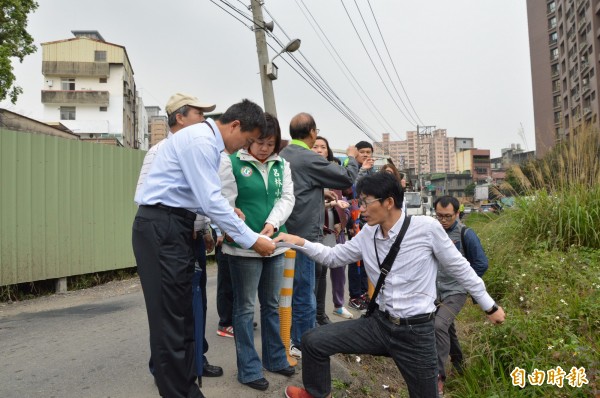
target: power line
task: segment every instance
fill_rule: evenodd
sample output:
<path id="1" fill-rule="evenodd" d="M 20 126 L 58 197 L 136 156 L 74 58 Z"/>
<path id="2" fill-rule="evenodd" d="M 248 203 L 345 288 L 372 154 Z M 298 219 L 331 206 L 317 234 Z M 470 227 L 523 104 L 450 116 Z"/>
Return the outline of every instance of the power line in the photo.
<path id="1" fill-rule="evenodd" d="M 354 117 L 356 119 L 361 122 L 364 127 L 361 129 L 366 130 L 367 127 L 371 130 L 373 130 L 372 128 L 368 127 L 365 122 L 348 107 L 335 92 L 331 86 L 324 79 L 317 70 L 307 58 L 301 53 L 302 56 L 308 64 L 315 72 L 316 76 L 306 67 L 300 63 L 297 59 L 294 54 L 288 54 L 309 76 L 324 92 L 329 93 L 339 101 Z M 271 33 L 268 35 L 273 38 L 279 45 L 283 47 L 283 43 L 274 35 Z"/>
<path id="2" fill-rule="evenodd" d="M 370 9 L 374 20 L 380 35 L 385 48 L 399 82 L 404 93 L 415 115 L 421 124 L 424 125 L 421 119 L 417 113 L 408 95 L 400 78 L 394 62 L 392 57 L 390 53 L 385 40 L 378 23 L 377 19 L 371 6 L 370 0 L 367 0 Z"/>
<path id="3" fill-rule="evenodd" d="M 303 0 L 301 0 L 306 12 L 304 10 L 296 0 L 296 3 L 307 20 L 315 33 L 346 78 L 350 83 L 355 91 L 359 96 L 367 108 L 383 128 L 385 131 L 388 127 L 393 134 L 398 135 L 394 130 L 394 129 L 365 91 L 333 45 L 315 18 L 306 5 Z M 348 76 L 345 70 L 340 65 L 337 59 L 338 57 L 354 81 L 354 83 Z M 371 105 L 365 101 L 364 97 L 357 90 L 356 86 L 358 86 Z M 372 108 L 376 110 L 380 117 L 378 118 L 373 112 Z M 326 45 L 321 36 L 322 35 L 329 44 L 329 46 Z M 334 51 L 337 57 L 334 57 L 329 47 Z M 321 34 L 318 33 L 314 26 L 316 25 Z M 310 20 L 306 14 L 307 11 L 311 18 Z M 387 124 L 387 127 L 383 125 L 382 120 Z"/>
<path id="4" fill-rule="evenodd" d="M 368 51 L 354 23 L 347 9 L 342 0 L 340 0 L 343 7 L 359 39 L 364 50 L 375 70 L 384 87 L 390 96 L 390 97 L 403 117 L 411 124 L 419 124 L 410 120 L 402 110 L 393 96 L 387 85 L 385 83 L 380 73 Z"/>
<path id="5" fill-rule="evenodd" d="M 305 76 L 289 62 L 283 56 L 282 58 L 290 67 L 327 101 L 356 127 L 376 143 L 376 140 L 367 130 L 362 120 L 346 105 L 326 82 L 310 62 L 303 56 L 308 64 L 311 66 L 320 79 L 319 79 L 304 65 L 292 54 L 288 53 L 290 57 L 296 64 L 306 75 Z M 220 1 L 248 20 L 249 18 L 243 12 L 225 0 Z M 245 22 L 241 20 L 226 9 L 220 6 L 213 0 L 210 2 L 218 6 L 241 23 L 248 27 Z M 281 47 L 284 46 L 278 38 L 266 29 L 267 34 Z M 274 51 L 278 51 L 271 44 L 267 43 L 270 48 Z M 252 18 L 252 23 L 258 28 L 255 24 Z"/>
<path id="6" fill-rule="evenodd" d="M 252 26 L 248 25 L 242 20 L 223 7 L 220 5 L 214 0 L 210 0 L 211 2 L 228 14 L 237 20 L 245 26 L 251 30 L 252 30 Z M 221 2 L 223 2 L 222 0 Z"/>
<path id="7" fill-rule="evenodd" d="M 375 50 L 387 76 L 391 83 L 393 88 L 404 108 L 410 116 L 414 123 L 418 124 L 415 118 L 411 115 L 410 111 L 402 99 L 402 97 L 398 91 L 394 82 L 390 75 L 387 67 L 383 59 L 371 34 L 368 26 L 364 18 L 361 10 L 356 0 L 354 2 L 364 26 L 371 41 Z"/>

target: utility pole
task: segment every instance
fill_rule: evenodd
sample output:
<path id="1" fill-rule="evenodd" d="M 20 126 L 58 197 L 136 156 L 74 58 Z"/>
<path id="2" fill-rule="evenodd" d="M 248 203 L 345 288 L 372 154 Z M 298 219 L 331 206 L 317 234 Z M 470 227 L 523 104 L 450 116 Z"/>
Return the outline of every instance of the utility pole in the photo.
<path id="1" fill-rule="evenodd" d="M 422 192 L 423 190 L 423 181 L 421 169 L 421 148 L 423 141 L 425 137 L 431 137 L 432 132 L 436 126 L 421 126 L 417 125 L 417 153 L 418 151 L 417 158 L 417 176 L 419 184 L 419 191 Z"/>
<path id="2" fill-rule="evenodd" d="M 263 0 L 251 0 L 251 5 L 254 23 L 253 27 L 255 35 L 258 58 L 262 89 L 264 106 L 265 111 L 275 116 L 276 116 L 276 109 L 273 86 L 273 81 L 266 75 L 266 68 L 269 63 L 268 49 L 264 27 L 265 26 L 263 17 L 262 8 Z"/>

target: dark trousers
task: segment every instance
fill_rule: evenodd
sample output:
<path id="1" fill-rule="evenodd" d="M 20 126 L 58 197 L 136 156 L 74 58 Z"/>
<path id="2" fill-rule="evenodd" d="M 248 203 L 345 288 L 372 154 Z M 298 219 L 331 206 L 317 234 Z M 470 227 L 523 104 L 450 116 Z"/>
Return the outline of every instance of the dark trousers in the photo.
<path id="1" fill-rule="evenodd" d="M 315 285 L 316 307 L 316 319 L 318 323 L 322 319 L 326 317 L 325 311 L 325 307 L 327 284 L 327 273 L 328 269 L 327 267 L 315 262 Z"/>
<path id="2" fill-rule="evenodd" d="M 451 362 L 459 372 L 462 371 L 463 366 L 464 358 L 458 338 L 454 321 L 449 329 L 450 343 L 450 349 L 449 353 Z"/>
<path id="3" fill-rule="evenodd" d="M 217 310 L 219 318 L 219 326 L 224 327 L 233 326 L 233 293 L 231 275 L 229 263 L 229 256 L 223 253 L 220 245 L 219 247 L 215 247 L 215 255 L 218 269 L 217 280 Z M 213 236 L 216 240 L 216 236 Z"/>
<path id="4" fill-rule="evenodd" d="M 192 303 L 192 279 L 194 271 L 194 258 L 192 247 L 193 220 L 187 219 L 162 209 L 140 206 L 132 227 L 132 243 L 145 300 L 149 324 L 151 356 L 153 360 L 155 379 L 160 395 L 167 397 L 200 397 L 201 393 L 195 381 L 194 362 L 194 323 Z"/>
<path id="5" fill-rule="evenodd" d="M 207 298 L 206 287 L 207 283 L 206 264 L 206 253 L 205 244 L 202 236 L 198 235 L 196 240 L 193 241 L 193 248 L 195 260 L 198 262 L 199 270 L 195 270 L 192 282 L 193 289 L 194 332 L 196 367 L 196 375 L 201 378 L 204 364 L 207 363 L 205 355 L 209 348 L 208 343 L 205 337 L 207 306 Z"/>
<path id="6" fill-rule="evenodd" d="M 347 266 L 348 281 L 349 291 L 350 298 L 357 298 L 359 297 L 368 291 L 368 280 L 366 272 L 363 264 L 359 267 L 357 263 L 353 262 Z"/>
<path id="7" fill-rule="evenodd" d="M 381 315 L 381 311 L 375 310 L 371 317 L 328 324 L 311 330 L 305 333 L 302 339 L 302 372 L 305 389 L 315 398 L 327 397 L 331 390 L 330 356 L 337 353 L 354 354 L 366 354 L 392 357 L 406 382 L 411 398 L 428 398 L 437 397 L 437 358 L 435 344 L 435 335 L 433 319 L 427 322 L 415 325 L 395 325 Z"/>
<path id="8" fill-rule="evenodd" d="M 462 358 L 462 354 L 456 333 L 454 321 L 464 305 L 468 294 L 452 294 L 444 298 L 441 302 L 436 300 L 437 310 L 435 319 L 436 347 L 438 354 L 438 364 L 439 374 L 444 381 L 446 378 L 445 363 L 450 353 L 456 357 L 458 352 Z"/>

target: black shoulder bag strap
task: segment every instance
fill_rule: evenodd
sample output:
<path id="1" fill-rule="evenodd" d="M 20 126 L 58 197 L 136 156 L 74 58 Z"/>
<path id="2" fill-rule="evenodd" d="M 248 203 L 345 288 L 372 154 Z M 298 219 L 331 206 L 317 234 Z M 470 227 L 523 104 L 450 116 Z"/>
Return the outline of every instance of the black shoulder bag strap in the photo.
<path id="1" fill-rule="evenodd" d="M 211 130 L 214 133 L 212 134 L 216 136 L 215 132 L 211 124 L 206 120 L 205 119 L 202 123 L 206 124 Z"/>
<path id="2" fill-rule="evenodd" d="M 375 252 L 378 264 L 380 268 L 380 276 L 371 298 L 369 304 L 365 317 L 367 317 L 371 315 L 376 307 L 376 299 L 388 273 L 389 273 L 399 251 L 401 243 L 410 223 L 411 216 L 406 215 L 400 231 L 397 237 L 385 258 L 382 265 L 380 262 L 377 250 L 375 236 L 374 237 Z"/>
<path id="3" fill-rule="evenodd" d="M 463 226 L 463 227 L 461 230 L 461 235 L 460 233 L 461 239 L 461 247 L 464 253 L 464 257 L 471 263 L 470 255 L 466 246 L 464 243 L 465 239 L 465 235 L 466 233 L 469 229 L 469 227 Z"/>

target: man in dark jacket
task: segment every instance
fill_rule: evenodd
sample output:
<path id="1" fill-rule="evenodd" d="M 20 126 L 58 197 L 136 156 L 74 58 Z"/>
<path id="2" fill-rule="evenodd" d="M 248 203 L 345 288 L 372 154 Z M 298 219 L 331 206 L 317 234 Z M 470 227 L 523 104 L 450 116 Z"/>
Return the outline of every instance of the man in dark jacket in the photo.
<path id="1" fill-rule="evenodd" d="M 292 213 L 285 224 L 288 232 L 314 242 L 319 242 L 323 237 L 322 228 L 324 221 L 324 188 L 343 189 L 350 187 L 356 179 L 358 172 L 358 166 L 355 160 L 357 153 L 356 147 L 351 146 L 346 150 L 349 160 L 346 167 L 331 163 L 311 150 L 319 131 L 312 116 L 306 113 L 300 113 L 292 118 L 290 125 L 290 135 L 292 139 L 289 145 L 280 152 L 280 156 L 290 163 L 296 201 Z M 290 354 L 296 357 L 301 357 L 301 350 L 300 343 L 303 334 L 315 326 L 316 314 L 316 300 L 314 292 L 315 282 L 315 262 L 301 252 L 297 252 L 295 263 L 294 283 L 292 301 L 292 322 Z"/>
<path id="2" fill-rule="evenodd" d="M 446 272 L 443 268 L 439 268 L 436 281 L 437 287 L 437 302 L 438 306 L 435 319 L 436 345 L 438 360 L 438 390 L 441 396 L 446 376 L 445 361 L 451 351 L 454 366 L 460 371 L 462 367 L 462 355 L 454 324 L 454 320 L 464 305 L 467 298 L 467 290 L 453 277 Z M 478 237 L 473 230 L 466 227 L 459 221 L 460 205 L 456 198 L 449 196 L 442 196 L 434 204 L 437 218 L 450 238 L 464 257 L 468 260 L 471 266 L 480 278 L 488 268 L 488 260 L 484 252 Z"/>

